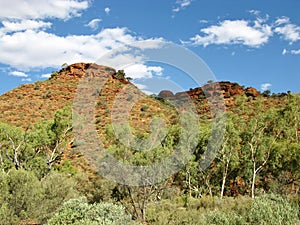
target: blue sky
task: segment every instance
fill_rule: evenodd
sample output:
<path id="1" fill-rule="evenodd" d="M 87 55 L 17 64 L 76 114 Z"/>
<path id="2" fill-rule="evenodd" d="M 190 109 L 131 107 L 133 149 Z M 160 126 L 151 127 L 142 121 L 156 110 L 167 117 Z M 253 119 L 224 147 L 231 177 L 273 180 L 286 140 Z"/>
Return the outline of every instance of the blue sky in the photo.
<path id="1" fill-rule="evenodd" d="M 207 64 L 214 74 L 217 80 L 227 80 L 247 86 L 252 86 L 260 90 L 270 89 L 274 93 L 289 91 L 299 92 L 300 76 L 300 0 L 275 0 L 271 1 L 263 0 L 212 0 L 208 1 L 194 0 L 154 0 L 150 1 L 142 0 L 55 0 L 49 1 L 29 0 L 0 1 L 0 74 L 1 78 L 0 89 L 0 94 L 12 89 L 22 84 L 46 79 L 52 71 L 59 70 L 64 63 L 85 62 L 95 62 L 103 55 L 112 50 L 140 40 L 162 40 L 169 41 L 189 49 L 199 56 Z M 125 70 L 143 89 L 147 90 L 147 83 L 143 83 L 146 79 L 155 77 L 173 79 L 183 89 L 196 86 L 187 79 L 175 79 L 181 76 L 180 71 L 160 65 L 139 64 Z"/>

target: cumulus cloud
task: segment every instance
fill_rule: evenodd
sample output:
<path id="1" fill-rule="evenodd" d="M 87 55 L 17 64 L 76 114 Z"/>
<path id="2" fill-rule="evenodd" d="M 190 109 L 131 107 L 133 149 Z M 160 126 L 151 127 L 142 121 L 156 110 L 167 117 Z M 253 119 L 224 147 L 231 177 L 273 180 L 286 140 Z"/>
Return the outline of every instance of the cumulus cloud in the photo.
<path id="1" fill-rule="evenodd" d="M 271 26 L 266 24 L 262 24 L 261 21 L 257 20 L 251 25 L 249 21 L 241 20 L 226 20 L 217 25 L 213 25 L 209 27 L 201 29 L 202 35 L 198 34 L 190 39 L 190 42 L 185 43 L 191 43 L 195 45 L 200 45 L 207 46 L 213 44 L 240 44 L 252 47 L 259 47 L 268 42 L 269 38 L 273 35 Z"/>
<path id="2" fill-rule="evenodd" d="M 184 9 L 192 3 L 192 0 L 177 0 L 176 3 L 176 4 L 172 11 L 175 13 L 176 13 Z"/>
<path id="3" fill-rule="evenodd" d="M 295 55 L 299 55 L 300 53 L 300 49 L 296 50 L 291 50 L 291 54 Z"/>
<path id="4" fill-rule="evenodd" d="M 288 53 L 287 49 L 283 49 L 282 54 L 282 55 L 286 55 Z"/>
<path id="5" fill-rule="evenodd" d="M 201 19 L 203 20 L 199 20 L 199 23 L 204 24 L 208 23 L 208 20 Z"/>
<path id="6" fill-rule="evenodd" d="M 300 40 L 300 26 L 296 26 L 298 25 L 288 23 L 288 24 L 283 25 L 285 26 L 276 27 L 274 31 L 283 37 L 283 39 L 291 42 L 292 43 Z"/>
<path id="7" fill-rule="evenodd" d="M 11 0 L 9 1 L 0 1 L 0 18 L 5 19 L 38 19 L 51 18 L 68 19 L 74 16 L 79 16 L 81 12 L 89 7 L 89 0 L 53 0 L 49 1 L 33 0 Z"/>
<path id="8" fill-rule="evenodd" d="M 28 70 L 37 68 L 40 69 L 50 67 L 59 67 L 64 62 L 71 64 L 77 62 L 97 62 L 98 59 L 110 51 L 143 39 L 134 35 L 126 28 L 107 28 L 100 31 L 99 33 L 91 35 L 75 35 L 61 36 L 43 31 L 27 30 L 9 34 L 9 33 L 0 35 L 0 62 L 6 64 L 19 70 Z M 121 64 L 127 60 L 129 56 L 121 55 L 119 62 Z M 152 39 L 152 45 L 157 42 L 157 46 L 161 41 L 160 37 L 157 39 Z"/>
<path id="9" fill-rule="evenodd" d="M 269 90 L 272 85 L 273 84 L 267 83 L 265 83 L 261 85 L 261 90 L 264 91 Z"/>
<path id="10" fill-rule="evenodd" d="M 99 23 L 103 20 L 99 19 L 95 19 L 91 20 L 88 24 L 84 25 L 87 26 L 94 30 L 97 30 L 99 26 Z"/>
<path id="11" fill-rule="evenodd" d="M 24 78 L 20 81 L 27 82 L 31 82 L 33 80 L 30 78 Z"/>
<path id="12" fill-rule="evenodd" d="M 151 78 L 156 75 L 159 76 L 161 76 L 163 71 L 163 68 L 158 66 L 147 66 L 143 64 L 135 64 L 129 66 L 124 69 L 125 73 L 130 77 L 134 79 L 139 79 L 144 78 L 148 79 Z"/>
<path id="13" fill-rule="evenodd" d="M 249 14 L 250 13 L 256 16 L 260 15 L 261 12 L 258 10 L 249 10 Z"/>
<path id="14" fill-rule="evenodd" d="M 25 73 L 20 71 L 13 71 L 9 73 L 11 76 L 22 77 L 27 77 L 29 76 Z"/>
<path id="15" fill-rule="evenodd" d="M 43 74 L 39 76 L 42 78 L 47 78 L 47 79 L 51 77 L 51 76 L 50 72 L 49 74 Z"/>
<path id="16" fill-rule="evenodd" d="M 44 30 L 51 27 L 52 23 L 48 22 L 31 20 L 23 20 L 19 21 L 3 21 L 2 23 L 3 27 L 0 29 L 0 33 L 5 33 L 21 31 L 30 30 Z"/>
<path id="17" fill-rule="evenodd" d="M 280 25 L 290 23 L 290 19 L 287 17 L 283 16 L 283 17 L 277 19 L 275 22 L 276 25 Z"/>
<path id="18" fill-rule="evenodd" d="M 0 1 L 0 17 L 2 25 L 0 28 L 0 63 L 8 65 L 8 67 L 17 69 L 9 73 L 12 76 L 21 77 L 23 81 L 32 81 L 28 74 L 20 71 L 40 70 L 46 68 L 59 68 L 63 61 L 69 64 L 77 62 L 94 62 L 106 65 L 111 66 L 115 66 L 109 64 L 113 60 L 107 60 L 108 64 L 105 64 L 105 55 L 112 50 L 123 47 L 144 39 L 132 34 L 126 27 L 106 28 L 95 34 L 89 35 L 73 35 L 71 34 L 62 36 L 47 30 L 52 27 L 52 23 L 46 21 L 46 18 L 53 18 L 65 20 L 75 16 L 79 16 L 81 12 L 89 7 L 90 0 L 54 0 L 50 1 L 30 0 L 13 0 L 9 1 Z M 142 64 L 130 69 L 131 76 L 136 79 L 161 74 L 162 69 L 158 67 L 151 67 Z M 118 60 L 118 65 L 126 65 L 126 62 L 136 58 L 136 62 L 141 62 L 138 56 L 132 55 L 121 54 L 117 56 Z M 152 38 L 150 43 L 144 42 L 143 48 L 154 48 L 158 47 L 162 40 L 161 38 Z M 94 30 L 97 29 L 101 20 L 96 18 L 85 25 Z M 42 74 L 39 78 L 49 78 L 51 74 Z M 106 14 L 110 14 L 110 8 L 106 7 L 104 10 Z"/>
<path id="19" fill-rule="evenodd" d="M 107 15 L 109 15 L 109 14 L 111 10 L 109 7 L 106 7 L 104 10 Z"/>
<path id="20" fill-rule="evenodd" d="M 300 53 L 300 49 L 296 50 L 295 49 L 291 50 L 283 49 L 282 54 L 283 55 L 291 54 L 292 55 L 299 55 Z"/>

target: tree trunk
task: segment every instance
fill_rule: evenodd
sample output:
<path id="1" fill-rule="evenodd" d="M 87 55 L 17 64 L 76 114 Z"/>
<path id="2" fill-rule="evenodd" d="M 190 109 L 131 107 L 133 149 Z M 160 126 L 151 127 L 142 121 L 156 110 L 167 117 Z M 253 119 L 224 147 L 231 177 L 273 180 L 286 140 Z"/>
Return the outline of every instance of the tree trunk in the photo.
<path id="1" fill-rule="evenodd" d="M 223 175 L 221 190 L 220 197 L 222 199 L 224 195 L 224 191 L 227 177 L 229 164 L 229 160 L 227 160 L 224 170 Z"/>
<path id="2" fill-rule="evenodd" d="M 251 188 L 251 196 L 253 200 L 255 197 L 255 187 L 256 173 L 255 165 L 254 163 L 253 170 L 253 176 Z"/>
<path id="3" fill-rule="evenodd" d="M 223 176 L 222 185 L 221 189 L 220 198 L 222 199 L 224 195 L 224 192 L 226 180 L 226 176 Z"/>
<path id="4" fill-rule="evenodd" d="M 192 196 L 191 183 L 191 177 L 190 172 L 191 171 L 187 170 L 188 178 L 188 182 L 189 196 L 191 197 Z"/>

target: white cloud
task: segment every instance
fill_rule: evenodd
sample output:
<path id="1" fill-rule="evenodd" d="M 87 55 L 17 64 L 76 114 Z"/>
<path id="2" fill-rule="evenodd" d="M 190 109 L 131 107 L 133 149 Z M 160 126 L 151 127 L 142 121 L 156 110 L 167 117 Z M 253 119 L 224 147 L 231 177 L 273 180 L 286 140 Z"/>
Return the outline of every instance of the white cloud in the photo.
<path id="1" fill-rule="evenodd" d="M 292 24 L 285 24 L 285 25 L 280 27 L 276 27 L 274 31 L 282 36 L 284 40 L 290 41 L 292 43 L 297 41 L 300 40 L 300 26 L 299 26 Z"/>
<path id="2" fill-rule="evenodd" d="M 149 88 L 144 84 L 134 83 L 135 86 L 142 90 Z"/>
<path id="3" fill-rule="evenodd" d="M 20 71 L 13 71 L 9 73 L 11 76 L 22 77 L 27 77 L 29 76 L 25 73 Z"/>
<path id="4" fill-rule="evenodd" d="M 104 10 L 107 15 L 109 15 L 109 14 L 111 10 L 109 7 L 106 7 Z"/>
<path id="5" fill-rule="evenodd" d="M 19 31 L 32 30 L 43 30 L 47 28 L 50 28 L 52 24 L 49 22 L 38 21 L 32 20 L 22 20 L 20 21 L 13 21 L 15 22 L 7 21 L 3 21 L 2 23 L 3 27 L 0 29 L 0 33 L 15 32 Z"/>
<path id="6" fill-rule="evenodd" d="M 147 95 L 151 95 L 154 94 L 150 89 L 149 91 L 149 87 L 147 85 L 138 83 L 134 83 L 135 86 L 140 90 Z"/>
<path id="7" fill-rule="evenodd" d="M 264 91 L 269 90 L 272 85 L 273 84 L 267 83 L 261 85 L 261 90 Z"/>
<path id="8" fill-rule="evenodd" d="M 134 79 L 148 78 L 152 78 L 155 75 L 161 76 L 163 71 L 163 68 L 158 66 L 147 66 L 143 64 L 133 64 L 135 65 L 131 65 L 125 68 L 124 69 L 125 73 L 130 77 Z"/>
<path id="9" fill-rule="evenodd" d="M 94 30 L 97 30 L 99 26 L 99 23 L 103 20 L 99 19 L 95 19 L 91 20 L 88 24 L 84 25 L 87 26 Z"/>
<path id="10" fill-rule="evenodd" d="M 283 17 L 277 19 L 275 22 L 276 25 L 280 25 L 290 23 L 290 19 L 287 17 L 283 16 Z"/>
<path id="11" fill-rule="evenodd" d="M 249 10 L 248 12 L 256 16 L 258 16 L 261 12 L 258 10 Z"/>
<path id="12" fill-rule="evenodd" d="M 51 77 L 51 76 L 50 72 L 49 74 L 43 74 L 39 76 L 42 78 L 47 78 L 47 79 Z"/>
<path id="13" fill-rule="evenodd" d="M 176 2 L 176 6 L 174 7 L 172 11 L 175 13 L 176 13 L 184 9 L 192 3 L 192 0 L 177 0 Z"/>
<path id="14" fill-rule="evenodd" d="M 196 45 L 201 45 L 205 46 L 213 44 L 240 44 L 252 47 L 259 47 L 264 44 L 268 42 L 269 38 L 273 34 L 271 26 L 266 24 L 262 24 L 259 20 L 254 21 L 254 23 L 252 26 L 249 21 L 241 20 L 224 20 L 219 25 L 215 25 L 205 28 L 201 29 L 201 32 L 205 35 L 197 35 L 191 38 L 189 43 Z"/>
<path id="15" fill-rule="evenodd" d="M 300 53 L 300 49 L 297 50 L 293 49 L 295 50 L 291 50 L 283 49 L 282 54 L 283 55 L 291 54 L 294 55 L 299 55 Z"/>
<path id="16" fill-rule="evenodd" d="M 288 52 L 285 48 L 284 50 L 283 48 L 282 55 L 286 55 Z"/>
<path id="17" fill-rule="evenodd" d="M 30 78 L 24 78 L 20 81 L 27 82 L 31 82 L 33 80 Z"/>
<path id="18" fill-rule="evenodd" d="M 129 44 L 133 43 L 142 39 L 130 33 L 127 28 L 107 28 L 96 34 L 92 35 L 75 35 L 61 36 L 43 31 L 25 30 L 27 31 L 17 32 L 10 34 L 0 34 L 0 62 L 20 70 L 40 69 L 50 67 L 60 67 L 63 62 L 70 64 L 77 62 L 97 62 L 97 60 L 110 51 Z M 121 66 L 131 56 L 121 55 L 119 62 Z M 157 39 L 152 39 L 152 45 L 157 42 L 157 46 L 161 41 L 160 37 Z"/>
<path id="19" fill-rule="evenodd" d="M 300 53 L 300 49 L 296 50 L 291 50 L 291 54 L 295 55 L 299 55 Z"/>
<path id="20" fill-rule="evenodd" d="M 0 3 L 0 18 L 11 19 L 38 19 L 51 18 L 68 19 L 74 16 L 79 16 L 81 11 L 86 10 L 89 6 L 89 1 L 87 0 L 27 0 L 12 0 L 6 1 L 2 0 Z"/>
<path id="21" fill-rule="evenodd" d="M 203 20 L 199 20 L 199 23 L 204 24 L 208 23 L 208 20 L 201 19 Z"/>

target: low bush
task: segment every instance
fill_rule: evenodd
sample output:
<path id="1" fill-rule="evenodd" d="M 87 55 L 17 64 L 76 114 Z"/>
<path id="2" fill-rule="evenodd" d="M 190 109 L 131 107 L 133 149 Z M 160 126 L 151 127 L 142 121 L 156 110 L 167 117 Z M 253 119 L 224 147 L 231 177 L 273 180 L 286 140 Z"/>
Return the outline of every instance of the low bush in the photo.
<path id="1" fill-rule="evenodd" d="M 80 197 L 82 198 L 72 199 L 64 203 L 60 210 L 48 221 L 47 225 L 99 225 L 137 225 L 137 223 L 131 219 L 131 216 L 126 214 L 124 208 L 121 206 L 110 203 L 100 203 L 88 204 L 86 197 Z"/>

